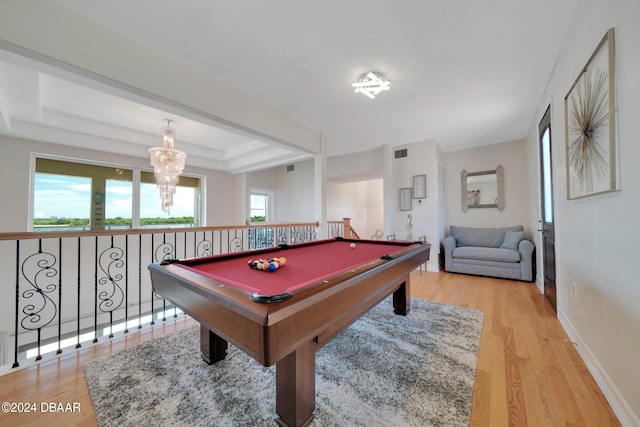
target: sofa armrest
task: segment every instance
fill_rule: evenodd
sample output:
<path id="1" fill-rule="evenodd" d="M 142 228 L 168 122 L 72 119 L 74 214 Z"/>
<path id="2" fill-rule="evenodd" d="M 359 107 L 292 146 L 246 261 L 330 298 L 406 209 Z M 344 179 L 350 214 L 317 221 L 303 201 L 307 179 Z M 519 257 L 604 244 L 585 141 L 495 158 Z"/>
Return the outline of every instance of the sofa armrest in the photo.
<path id="1" fill-rule="evenodd" d="M 442 244 L 444 249 L 445 271 L 452 271 L 452 253 L 456 246 L 456 240 L 454 236 L 449 236 L 442 240 Z"/>
<path id="2" fill-rule="evenodd" d="M 528 240 L 525 239 L 519 242 L 519 250 L 521 259 L 520 263 L 521 269 L 521 280 L 528 281 L 533 281 L 533 258 L 534 244 Z"/>

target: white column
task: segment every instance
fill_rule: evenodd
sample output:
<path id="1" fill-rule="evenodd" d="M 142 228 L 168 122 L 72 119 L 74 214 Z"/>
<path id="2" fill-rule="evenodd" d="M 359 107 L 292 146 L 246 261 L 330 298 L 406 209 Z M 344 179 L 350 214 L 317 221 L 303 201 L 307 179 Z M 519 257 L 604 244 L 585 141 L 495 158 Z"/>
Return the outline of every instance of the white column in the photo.
<path id="1" fill-rule="evenodd" d="M 396 231 L 392 229 L 393 219 L 393 215 L 395 211 L 396 199 L 396 193 L 394 190 L 392 163 L 392 156 L 393 154 L 391 145 L 385 144 L 382 148 L 383 182 L 383 201 L 384 205 L 383 220 L 383 231 L 385 240 L 387 235 L 396 233 Z"/>
<path id="2" fill-rule="evenodd" d="M 320 153 L 315 155 L 314 156 L 314 196 L 315 218 L 319 223 L 320 225 L 318 229 L 318 239 L 324 239 L 328 237 L 327 220 L 326 191 L 327 162 L 326 153 L 326 147 L 327 137 L 322 133 L 319 134 L 320 142 Z"/>

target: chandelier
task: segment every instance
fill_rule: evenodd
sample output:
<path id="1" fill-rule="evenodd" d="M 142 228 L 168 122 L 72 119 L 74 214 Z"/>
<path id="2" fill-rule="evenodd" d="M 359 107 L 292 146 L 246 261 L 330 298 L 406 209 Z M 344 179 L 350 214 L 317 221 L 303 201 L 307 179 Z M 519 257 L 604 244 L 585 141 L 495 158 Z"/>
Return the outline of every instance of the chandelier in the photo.
<path id="1" fill-rule="evenodd" d="M 373 100 L 381 91 L 385 90 L 389 90 L 390 81 L 384 78 L 381 74 L 374 72 L 369 72 L 361 77 L 359 81 L 351 84 L 355 89 L 355 93 L 361 93 Z"/>
<path id="2" fill-rule="evenodd" d="M 164 136 L 163 147 L 153 147 L 149 149 L 151 165 L 154 167 L 154 173 L 161 200 L 161 207 L 164 212 L 170 215 L 170 208 L 173 204 L 173 196 L 179 181 L 179 177 L 185 166 L 186 155 L 184 152 L 174 149 L 174 130 L 171 126 L 172 121 L 166 118 L 167 126 L 163 128 L 164 132 Z"/>

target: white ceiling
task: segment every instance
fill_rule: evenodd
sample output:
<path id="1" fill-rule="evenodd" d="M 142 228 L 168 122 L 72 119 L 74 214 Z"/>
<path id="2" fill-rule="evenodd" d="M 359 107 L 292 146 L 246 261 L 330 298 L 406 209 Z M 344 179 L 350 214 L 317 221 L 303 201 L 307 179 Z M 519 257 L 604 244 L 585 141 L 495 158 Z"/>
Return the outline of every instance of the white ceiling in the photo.
<path id="1" fill-rule="evenodd" d="M 78 0 L 56 0 L 63 5 L 107 27 L 210 74 L 215 79 L 249 95 L 326 135 L 328 157 L 435 138 L 444 152 L 525 138 L 580 0 L 349 0 L 302 1 L 298 0 L 188 0 L 112 0 L 105 2 Z M 248 171 L 308 158 L 308 153 L 220 128 L 176 111 L 163 111 L 40 72 L 0 56 L 0 114 L 0 133 L 146 157 L 148 148 L 159 143 L 164 118 L 173 118 L 176 130 L 176 148 L 188 152 L 187 164 L 232 172 Z M 391 81 L 391 89 L 372 100 L 353 91 L 350 84 L 369 71 L 377 71 Z"/>

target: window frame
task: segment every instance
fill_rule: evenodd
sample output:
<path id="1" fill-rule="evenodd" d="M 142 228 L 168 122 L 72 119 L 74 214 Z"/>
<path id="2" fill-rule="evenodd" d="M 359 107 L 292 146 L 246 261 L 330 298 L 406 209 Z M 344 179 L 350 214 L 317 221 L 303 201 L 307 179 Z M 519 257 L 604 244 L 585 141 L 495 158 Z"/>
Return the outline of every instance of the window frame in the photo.
<path id="1" fill-rule="evenodd" d="M 248 217 L 251 222 L 252 215 L 251 196 L 265 196 L 266 200 L 265 205 L 265 222 L 273 222 L 274 214 L 274 191 L 265 189 L 253 188 L 249 191 L 248 210 Z"/>

